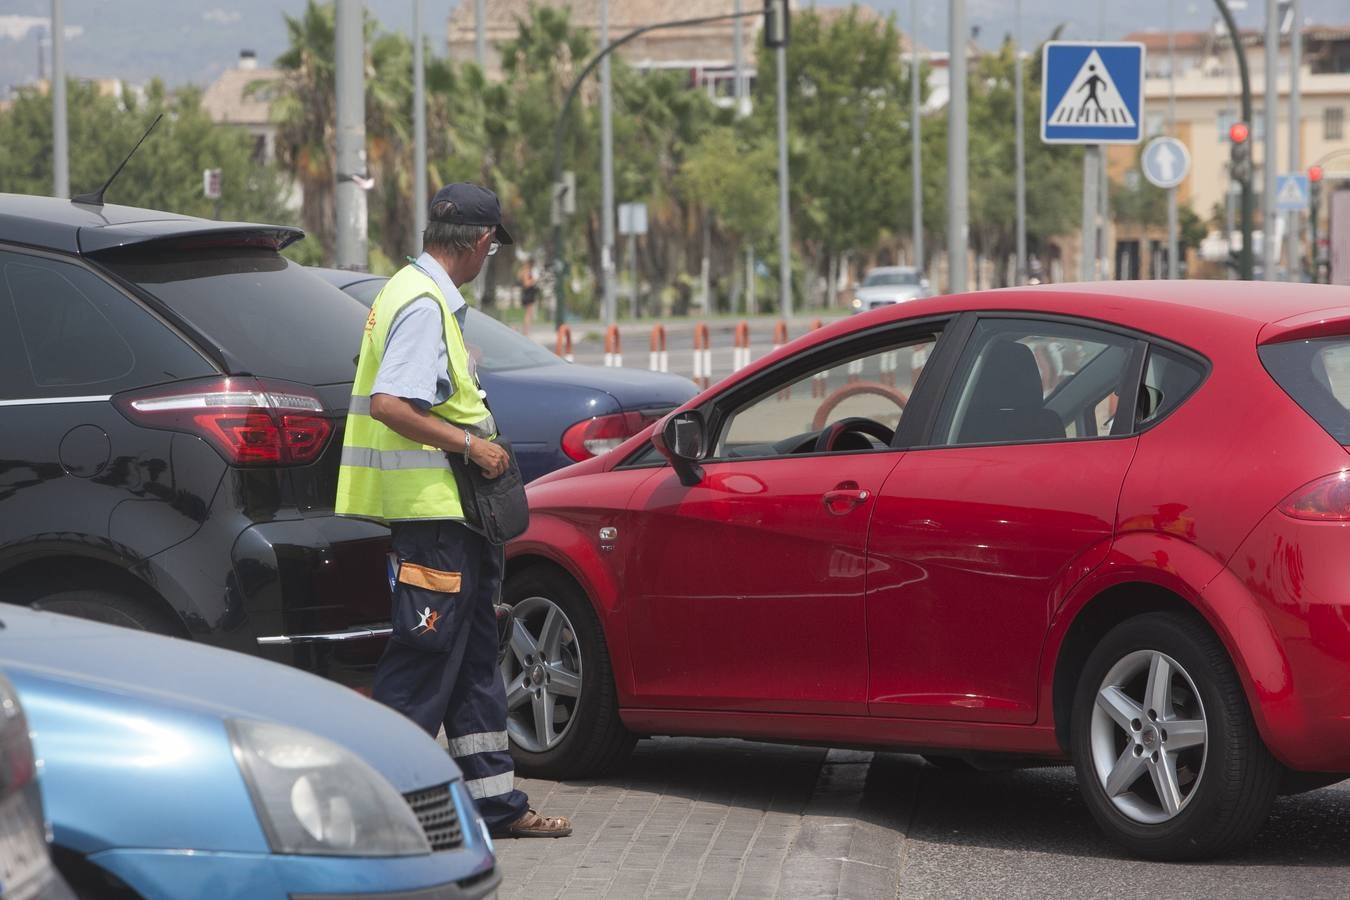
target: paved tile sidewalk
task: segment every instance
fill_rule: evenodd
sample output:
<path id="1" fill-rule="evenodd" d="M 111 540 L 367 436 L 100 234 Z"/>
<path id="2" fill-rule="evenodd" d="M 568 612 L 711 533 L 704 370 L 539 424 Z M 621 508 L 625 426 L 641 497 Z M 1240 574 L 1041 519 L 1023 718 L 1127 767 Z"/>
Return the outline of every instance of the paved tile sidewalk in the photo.
<path id="1" fill-rule="evenodd" d="M 914 766 L 890 766 L 872 754 L 722 740 L 655 739 L 641 742 L 624 772 L 610 779 L 571 783 L 520 779 L 535 806 L 545 812 L 573 816 L 575 833 L 568 839 L 500 841 L 497 846 L 504 877 L 500 898 L 734 898 L 895 897 L 914 788 Z"/>

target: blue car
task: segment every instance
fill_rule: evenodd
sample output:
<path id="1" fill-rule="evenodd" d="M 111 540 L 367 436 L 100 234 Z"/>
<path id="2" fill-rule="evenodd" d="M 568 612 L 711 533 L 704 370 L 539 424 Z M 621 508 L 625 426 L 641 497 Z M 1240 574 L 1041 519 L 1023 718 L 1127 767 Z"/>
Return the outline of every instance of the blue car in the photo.
<path id="1" fill-rule="evenodd" d="M 498 425 L 515 450 L 524 480 L 528 481 L 570 464 L 604 454 L 697 393 L 694 384 L 681 376 L 637 370 L 569 364 L 502 323 L 471 307 L 463 331 Z M 345 270 L 316 268 L 311 270 L 369 307 L 388 278 Z"/>
<path id="2" fill-rule="evenodd" d="M 177 639 L 19 607 L 0 608 L 0 661 L 25 707 L 43 767 L 42 780 L 58 866 L 80 895 L 155 898 L 399 898 L 472 900 L 493 893 L 500 882 L 493 847 L 456 765 L 442 748 L 405 717 L 330 681 L 260 659 Z"/>
<path id="3" fill-rule="evenodd" d="M 0 896 L 8 900 L 68 900 L 74 896 L 52 861 L 47 845 L 48 833 L 38 775 L 40 767 L 31 741 L 28 721 L 21 703 L 10 681 L 0 674 Z"/>

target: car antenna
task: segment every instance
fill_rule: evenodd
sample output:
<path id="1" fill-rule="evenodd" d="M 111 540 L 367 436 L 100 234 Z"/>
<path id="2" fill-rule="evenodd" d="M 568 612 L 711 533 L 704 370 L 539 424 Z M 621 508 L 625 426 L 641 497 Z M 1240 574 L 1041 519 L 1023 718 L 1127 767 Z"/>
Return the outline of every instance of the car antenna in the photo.
<path id="1" fill-rule="evenodd" d="M 110 185 L 146 138 L 163 117 L 162 111 L 154 120 L 141 138 L 131 150 L 126 157 L 100 189 L 95 192 L 78 195 L 72 198 L 71 202 L 102 207 L 104 203 L 104 194 Z"/>

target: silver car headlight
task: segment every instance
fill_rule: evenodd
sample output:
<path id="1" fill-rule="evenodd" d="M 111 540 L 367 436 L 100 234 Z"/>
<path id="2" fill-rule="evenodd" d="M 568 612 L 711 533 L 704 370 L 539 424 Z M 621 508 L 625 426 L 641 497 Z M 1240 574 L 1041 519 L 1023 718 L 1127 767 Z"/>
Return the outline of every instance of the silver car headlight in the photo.
<path id="1" fill-rule="evenodd" d="M 429 854 L 430 848 L 420 824 L 405 799 L 377 772 L 352 752 L 312 733 L 279 724 L 247 720 L 229 720 L 227 724 L 235 756 L 273 853 L 375 857 Z"/>

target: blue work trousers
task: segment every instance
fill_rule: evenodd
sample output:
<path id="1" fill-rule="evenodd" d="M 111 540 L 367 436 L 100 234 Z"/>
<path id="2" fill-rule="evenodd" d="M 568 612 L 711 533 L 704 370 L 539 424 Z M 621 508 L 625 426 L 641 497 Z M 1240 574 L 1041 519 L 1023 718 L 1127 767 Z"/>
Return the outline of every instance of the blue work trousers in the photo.
<path id="1" fill-rule="evenodd" d="M 497 662 L 498 637 L 494 607 L 502 576 L 500 548 L 454 520 L 392 524 L 392 634 L 376 670 L 373 697 L 406 715 L 434 737 L 444 725 L 450 753 L 463 772 L 467 788 L 491 831 L 500 830 L 522 816 L 528 808 L 527 795 L 514 788 L 514 769 L 508 746 L 506 697 Z"/>

